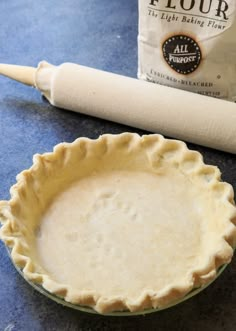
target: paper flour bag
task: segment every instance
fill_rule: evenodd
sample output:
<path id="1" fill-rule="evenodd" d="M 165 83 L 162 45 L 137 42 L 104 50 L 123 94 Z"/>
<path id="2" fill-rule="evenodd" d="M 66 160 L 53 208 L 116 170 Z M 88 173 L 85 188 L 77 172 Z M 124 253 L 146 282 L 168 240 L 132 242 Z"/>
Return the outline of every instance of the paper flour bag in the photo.
<path id="1" fill-rule="evenodd" d="M 236 101 L 236 0 L 139 0 L 139 29 L 138 44 L 139 60 L 138 77 L 145 80 L 202 94 L 232 101 Z"/>

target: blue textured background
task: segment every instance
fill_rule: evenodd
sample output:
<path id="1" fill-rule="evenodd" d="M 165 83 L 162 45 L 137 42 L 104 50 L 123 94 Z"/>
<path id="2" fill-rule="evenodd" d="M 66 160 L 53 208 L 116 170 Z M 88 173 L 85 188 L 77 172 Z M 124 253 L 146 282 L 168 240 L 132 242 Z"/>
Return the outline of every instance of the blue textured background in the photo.
<path id="1" fill-rule="evenodd" d="M 35 66 L 43 59 L 55 64 L 69 61 L 129 76 L 136 77 L 137 67 L 138 0 L 100 0 L 37 1 L 9 0 L 0 2 L 0 62 Z M 0 331 L 79 330 L 165 330 L 196 331 L 200 330 L 229 331 L 236 329 L 236 263 L 235 259 L 218 280 L 206 290 L 194 298 L 172 309 L 142 317 L 109 317 L 95 316 L 65 308 L 49 300 L 31 288 L 15 270 L 6 252 L 4 245 L 0 242 Z M 54 145 L 62 141 L 69 142 L 80 136 L 96 137 L 103 133 L 117 133 L 129 130 L 142 133 L 142 131 L 79 114 L 53 108 L 35 90 L 0 76 L 0 199 L 9 199 L 9 187 L 14 183 L 16 174 L 31 165 L 33 153 L 51 151 Z M 200 150 L 208 163 L 216 164 L 221 168 L 224 178 L 236 187 L 236 161 L 234 156 L 205 148 L 191 145 L 190 147 Z"/>

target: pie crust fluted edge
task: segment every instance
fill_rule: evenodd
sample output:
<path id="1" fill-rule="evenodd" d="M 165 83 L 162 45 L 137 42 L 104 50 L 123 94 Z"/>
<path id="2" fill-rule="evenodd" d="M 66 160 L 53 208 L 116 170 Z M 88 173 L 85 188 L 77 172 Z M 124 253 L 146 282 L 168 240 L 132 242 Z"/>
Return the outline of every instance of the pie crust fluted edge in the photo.
<path id="1" fill-rule="evenodd" d="M 148 308 L 163 307 L 183 297 L 193 289 L 206 284 L 215 278 L 218 267 L 231 261 L 236 243 L 236 212 L 233 189 L 231 185 L 221 181 L 220 172 L 217 167 L 204 164 L 201 154 L 195 151 L 190 151 L 182 141 L 166 139 L 162 136 L 157 134 L 140 136 L 132 133 L 124 133 L 119 135 L 106 134 L 101 136 L 97 139 L 79 138 L 72 143 L 62 143 L 55 146 L 52 153 L 38 154 L 34 155 L 33 164 L 28 170 L 24 170 L 18 175 L 16 184 L 11 187 L 11 199 L 7 201 L 0 201 L 0 220 L 2 224 L 0 231 L 0 237 L 11 250 L 11 257 L 14 263 L 23 270 L 24 275 L 28 280 L 40 284 L 48 291 L 63 298 L 70 303 L 88 306 L 93 308 L 100 313 L 106 313 L 125 310 L 132 311 L 141 311 Z M 70 286 L 53 281 L 47 274 L 35 271 L 36 267 L 29 255 L 30 248 L 28 242 L 23 240 L 25 229 L 17 215 L 20 204 L 24 201 L 29 183 L 37 184 L 37 176 L 39 172 L 45 176 L 50 176 L 56 167 L 66 167 L 72 156 L 77 152 L 81 160 L 87 157 L 88 152 L 95 152 L 101 156 L 114 148 L 122 148 L 129 152 L 136 149 L 140 149 L 147 154 L 153 167 L 158 167 L 161 162 L 170 162 L 187 174 L 193 172 L 199 174 L 207 188 L 218 192 L 218 198 L 226 204 L 229 212 L 225 224 L 225 229 L 221 235 L 221 246 L 216 248 L 216 252 L 213 256 L 209 256 L 208 263 L 199 270 L 191 270 L 191 278 L 188 284 L 171 284 L 158 294 L 151 290 L 142 292 L 136 301 L 123 297 L 106 298 L 90 291 L 83 291 L 77 292 Z M 34 193 L 37 199 L 37 186 L 35 184 Z"/>

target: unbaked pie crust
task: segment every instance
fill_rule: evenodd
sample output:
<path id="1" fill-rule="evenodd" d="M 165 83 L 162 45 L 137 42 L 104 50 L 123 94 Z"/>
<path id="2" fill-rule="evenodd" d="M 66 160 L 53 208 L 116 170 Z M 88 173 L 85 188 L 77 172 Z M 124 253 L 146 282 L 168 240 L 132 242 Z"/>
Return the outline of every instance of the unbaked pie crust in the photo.
<path id="1" fill-rule="evenodd" d="M 188 150 L 183 142 L 165 139 L 159 135 L 140 136 L 136 134 L 125 133 L 118 135 L 104 135 L 95 140 L 80 138 L 72 143 L 63 143 L 56 146 L 53 152 L 34 156 L 34 165 L 17 176 L 17 182 L 11 189 L 11 199 L 0 203 L 0 217 L 3 225 L 0 231 L 1 238 L 12 250 L 11 255 L 14 263 L 22 268 L 26 278 L 43 286 L 46 290 L 63 298 L 70 303 L 92 307 L 100 313 L 124 310 L 139 311 L 149 308 L 163 307 L 183 297 L 193 289 L 209 282 L 216 276 L 217 269 L 222 265 L 230 262 L 236 242 L 236 210 L 233 199 L 233 188 L 228 184 L 220 181 L 220 173 L 217 167 L 204 165 L 200 153 Z"/>

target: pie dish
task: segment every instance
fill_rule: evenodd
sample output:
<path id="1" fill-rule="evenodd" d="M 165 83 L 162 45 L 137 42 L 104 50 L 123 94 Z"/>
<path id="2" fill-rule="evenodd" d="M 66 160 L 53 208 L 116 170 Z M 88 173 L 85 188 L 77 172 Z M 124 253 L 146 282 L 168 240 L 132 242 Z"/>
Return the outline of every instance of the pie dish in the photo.
<path id="1" fill-rule="evenodd" d="M 21 268 L 26 279 L 40 285 L 49 292 L 72 304 L 91 307 L 99 313 L 122 311 L 138 312 L 146 309 L 165 307 L 179 300 L 196 288 L 206 285 L 215 278 L 219 268 L 231 261 L 236 243 L 236 211 L 232 186 L 220 181 L 220 172 L 217 167 L 205 165 L 200 154 L 189 150 L 183 142 L 166 139 L 160 135 L 139 136 L 130 132 L 118 135 L 105 134 L 95 140 L 80 138 L 72 143 L 62 143 L 56 146 L 53 152 L 35 156 L 32 167 L 17 175 L 17 182 L 11 189 L 11 200 L 0 202 L 1 238 L 11 249 L 11 256 L 14 263 Z"/>

